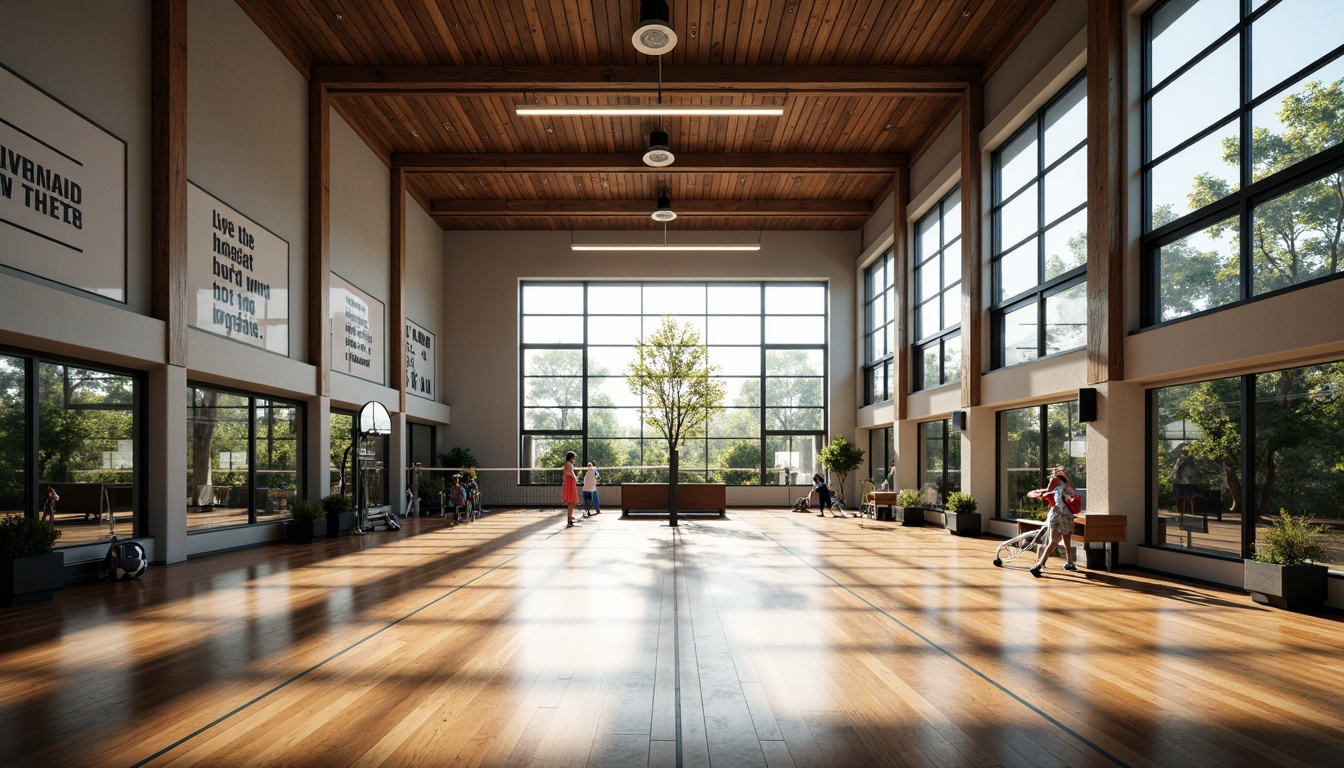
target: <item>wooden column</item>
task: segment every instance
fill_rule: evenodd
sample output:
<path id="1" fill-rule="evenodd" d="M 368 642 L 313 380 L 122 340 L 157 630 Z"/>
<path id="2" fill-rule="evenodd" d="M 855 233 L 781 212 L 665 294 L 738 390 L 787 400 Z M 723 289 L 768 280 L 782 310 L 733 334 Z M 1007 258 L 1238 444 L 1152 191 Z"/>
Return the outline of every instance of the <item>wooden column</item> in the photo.
<path id="1" fill-rule="evenodd" d="M 909 329 L 913 327 L 911 320 L 910 286 L 912 281 L 908 229 L 909 176 L 908 167 L 901 167 L 894 174 L 893 248 L 894 298 L 893 330 L 895 337 L 892 341 L 893 357 L 893 396 L 894 420 L 899 421 L 907 417 L 907 394 L 911 388 L 910 373 L 912 366 L 910 353 L 911 345 Z"/>
<path id="2" fill-rule="evenodd" d="M 316 368 L 316 395 L 323 397 L 330 396 L 330 366 L 331 362 L 329 317 L 330 255 L 330 96 L 325 85 L 313 77 L 309 90 L 309 191 L 308 252 L 308 347 L 309 360 Z"/>
<path id="3" fill-rule="evenodd" d="M 405 240 L 406 216 L 405 196 L 406 190 L 406 171 L 394 167 L 391 171 L 391 238 L 390 261 L 391 269 L 390 325 L 391 375 L 399 393 L 399 411 L 405 413 L 407 400 L 406 383 L 406 346 L 407 342 L 405 304 L 406 257 Z"/>
<path id="4" fill-rule="evenodd" d="M 165 321 L 165 363 L 185 367 L 187 355 L 187 58 L 187 0 L 152 0 L 151 13 L 151 308 L 153 317 Z"/>
<path id="5" fill-rule="evenodd" d="M 1123 347 L 1126 327 L 1123 247 L 1124 237 L 1124 180 L 1122 167 L 1124 132 L 1123 95 L 1124 71 L 1123 26 L 1123 0 L 1088 0 L 1087 96 L 1088 228 L 1087 275 L 1088 319 L 1087 378 L 1091 384 L 1123 379 Z"/>
<path id="6" fill-rule="evenodd" d="M 984 366 L 983 344 L 982 277 L 984 270 L 982 256 L 983 246 L 981 234 L 982 208 L 982 160 L 980 138 L 984 123 L 984 91 L 982 83 L 971 83 L 961 96 L 961 147 L 962 267 L 962 305 L 961 326 L 962 340 L 961 403 L 963 408 L 979 406 L 981 398 L 981 372 Z"/>

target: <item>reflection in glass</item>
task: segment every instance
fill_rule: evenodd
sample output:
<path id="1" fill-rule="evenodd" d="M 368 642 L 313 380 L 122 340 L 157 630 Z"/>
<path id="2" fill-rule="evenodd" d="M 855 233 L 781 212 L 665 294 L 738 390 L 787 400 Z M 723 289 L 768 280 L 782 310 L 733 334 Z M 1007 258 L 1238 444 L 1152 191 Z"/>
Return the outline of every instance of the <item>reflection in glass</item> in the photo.
<path id="1" fill-rule="evenodd" d="M 24 514 L 27 508 L 25 487 L 27 476 L 28 458 L 26 446 L 26 401 L 25 362 L 21 359 L 0 355 L 0 514 Z"/>
<path id="2" fill-rule="evenodd" d="M 948 495 L 961 490 L 961 434 L 951 430 L 950 418 L 936 421 L 921 423 L 919 427 L 922 460 L 920 464 L 919 489 L 922 497 L 922 503 L 929 507 L 941 508 L 945 505 Z"/>
<path id="3" fill-rule="evenodd" d="M 958 335 L 947 336 L 943 341 L 943 372 L 944 382 L 951 382 L 960 380 L 962 338 Z"/>
<path id="4" fill-rule="evenodd" d="M 256 435 L 255 448 L 257 489 L 255 507 L 257 521 L 288 518 L 294 501 L 298 498 L 301 460 L 301 434 L 298 406 L 258 398 L 256 402 Z"/>
<path id="5" fill-rule="evenodd" d="M 250 411 L 248 397 L 196 387 L 190 387 L 187 426 L 187 527 L 189 531 L 249 523 L 249 512 L 253 499 L 249 499 L 249 431 Z"/>
<path id="6" fill-rule="evenodd" d="M 1252 216 L 1254 238 L 1252 287 L 1255 296 L 1344 271 L 1344 242 L 1340 230 L 1344 223 L 1344 172 L 1340 172 L 1294 190 L 1254 209 Z"/>
<path id="7" fill-rule="evenodd" d="M 1020 308 L 1006 313 L 1003 320 L 1004 326 L 1004 365 L 1009 366 L 1039 357 L 1038 345 L 1038 308 L 1034 301 Z"/>
<path id="8" fill-rule="evenodd" d="M 1155 463 L 1150 475 L 1157 483 L 1150 491 L 1156 515 L 1153 545 L 1240 555 L 1241 551 L 1240 469 L 1242 418 L 1241 378 L 1231 378 L 1155 390 L 1152 432 L 1156 439 L 1150 459 Z"/>
<path id="9" fill-rule="evenodd" d="M 1338 58 L 1313 72 L 1254 109 L 1252 115 L 1252 174 L 1255 182 L 1315 153 L 1322 152 L 1344 141 L 1344 132 L 1336 128 L 1344 119 L 1336 111 L 1331 121 L 1329 104 L 1338 89 L 1344 88 L 1344 58 Z M 1328 128 L 1327 122 L 1336 123 L 1335 131 Z"/>
<path id="10" fill-rule="evenodd" d="M 1046 298 L 1045 351 L 1047 355 L 1069 349 L 1080 348 L 1086 345 L 1087 325 L 1087 309 L 1086 284 L 1078 284 Z"/>
<path id="11" fill-rule="evenodd" d="M 1086 510 L 1086 443 L 1084 426 L 1078 420 L 1076 399 L 1065 402 L 1003 411 L 999 415 L 1000 453 L 999 479 L 1002 495 L 999 505 L 1007 518 L 1028 517 L 1044 518 L 1046 507 L 1044 502 L 1027 498 L 1027 491 L 1045 486 L 1049 468 L 1064 466 L 1076 486 L 1082 491 Z"/>
<path id="12" fill-rule="evenodd" d="M 1236 223 L 1237 219 L 1233 217 L 1176 241 L 1162 246 L 1157 250 L 1156 262 L 1159 278 L 1160 321 L 1166 321 L 1233 302 L 1240 298 L 1239 250 L 1233 238 L 1223 236 Z"/>

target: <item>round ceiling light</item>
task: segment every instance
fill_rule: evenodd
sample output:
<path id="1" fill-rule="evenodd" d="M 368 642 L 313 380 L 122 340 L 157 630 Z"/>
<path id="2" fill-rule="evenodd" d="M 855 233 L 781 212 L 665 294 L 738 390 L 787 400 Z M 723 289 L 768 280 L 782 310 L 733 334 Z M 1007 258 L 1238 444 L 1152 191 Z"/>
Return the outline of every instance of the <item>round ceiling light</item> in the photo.
<path id="1" fill-rule="evenodd" d="M 651 215 L 652 219 L 659 222 L 669 222 L 676 219 L 677 215 L 671 208 L 670 196 L 666 194 L 659 196 L 657 203 L 657 208 Z"/>
<path id="2" fill-rule="evenodd" d="M 641 8 L 640 25 L 632 36 L 632 43 L 637 50 L 650 55 L 661 55 L 673 49 L 679 40 L 669 24 L 670 15 L 667 3 L 662 0 L 641 0 Z"/>
<path id="3" fill-rule="evenodd" d="M 643 156 L 643 162 L 647 165 L 653 167 L 664 167 L 674 163 L 675 157 L 669 146 L 669 136 L 665 131 L 655 130 L 650 133 L 649 148 Z"/>

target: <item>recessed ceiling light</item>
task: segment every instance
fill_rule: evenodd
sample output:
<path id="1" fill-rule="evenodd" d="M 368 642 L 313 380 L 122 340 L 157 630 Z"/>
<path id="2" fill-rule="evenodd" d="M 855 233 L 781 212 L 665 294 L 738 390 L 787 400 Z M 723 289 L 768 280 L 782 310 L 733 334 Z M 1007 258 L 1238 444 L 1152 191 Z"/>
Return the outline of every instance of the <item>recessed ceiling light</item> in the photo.
<path id="1" fill-rule="evenodd" d="M 673 49 L 679 40 L 669 24 L 670 16 L 667 3 L 662 0 L 641 0 L 640 27 L 632 34 L 632 43 L 637 50 L 650 55 L 661 55 Z"/>
<path id="2" fill-rule="evenodd" d="M 667 132 L 660 130 L 655 130 L 650 133 L 649 148 L 643 156 L 643 162 L 647 165 L 653 167 L 664 167 L 674 163 L 675 157 L 669 146 L 669 138 Z"/>

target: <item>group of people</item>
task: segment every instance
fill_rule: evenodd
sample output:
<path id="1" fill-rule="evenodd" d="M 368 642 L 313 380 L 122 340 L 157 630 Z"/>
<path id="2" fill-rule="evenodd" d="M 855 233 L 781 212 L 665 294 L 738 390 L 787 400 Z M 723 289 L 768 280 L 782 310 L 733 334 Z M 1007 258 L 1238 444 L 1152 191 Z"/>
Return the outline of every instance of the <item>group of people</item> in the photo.
<path id="1" fill-rule="evenodd" d="M 447 517 L 451 514 L 455 523 L 473 521 L 479 518 L 481 509 L 479 497 L 479 490 L 474 473 L 467 471 L 466 475 L 458 474 L 453 475 L 453 484 L 447 491 L 447 504 L 441 504 L 440 517 Z"/>
<path id="2" fill-rule="evenodd" d="M 562 502 L 567 508 L 567 527 L 572 527 L 576 524 L 574 518 L 575 507 L 579 502 L 579 479 L 573 463 L 577 454 L 571 451 L 566 453 L 565 460 L 562 470 Z M 599 472 L 593 461 L 588 461 L 582 483 L 582 496 L 584 508 L 583 517 L 601 514 L 597 485 L 599 478 Z"/>

